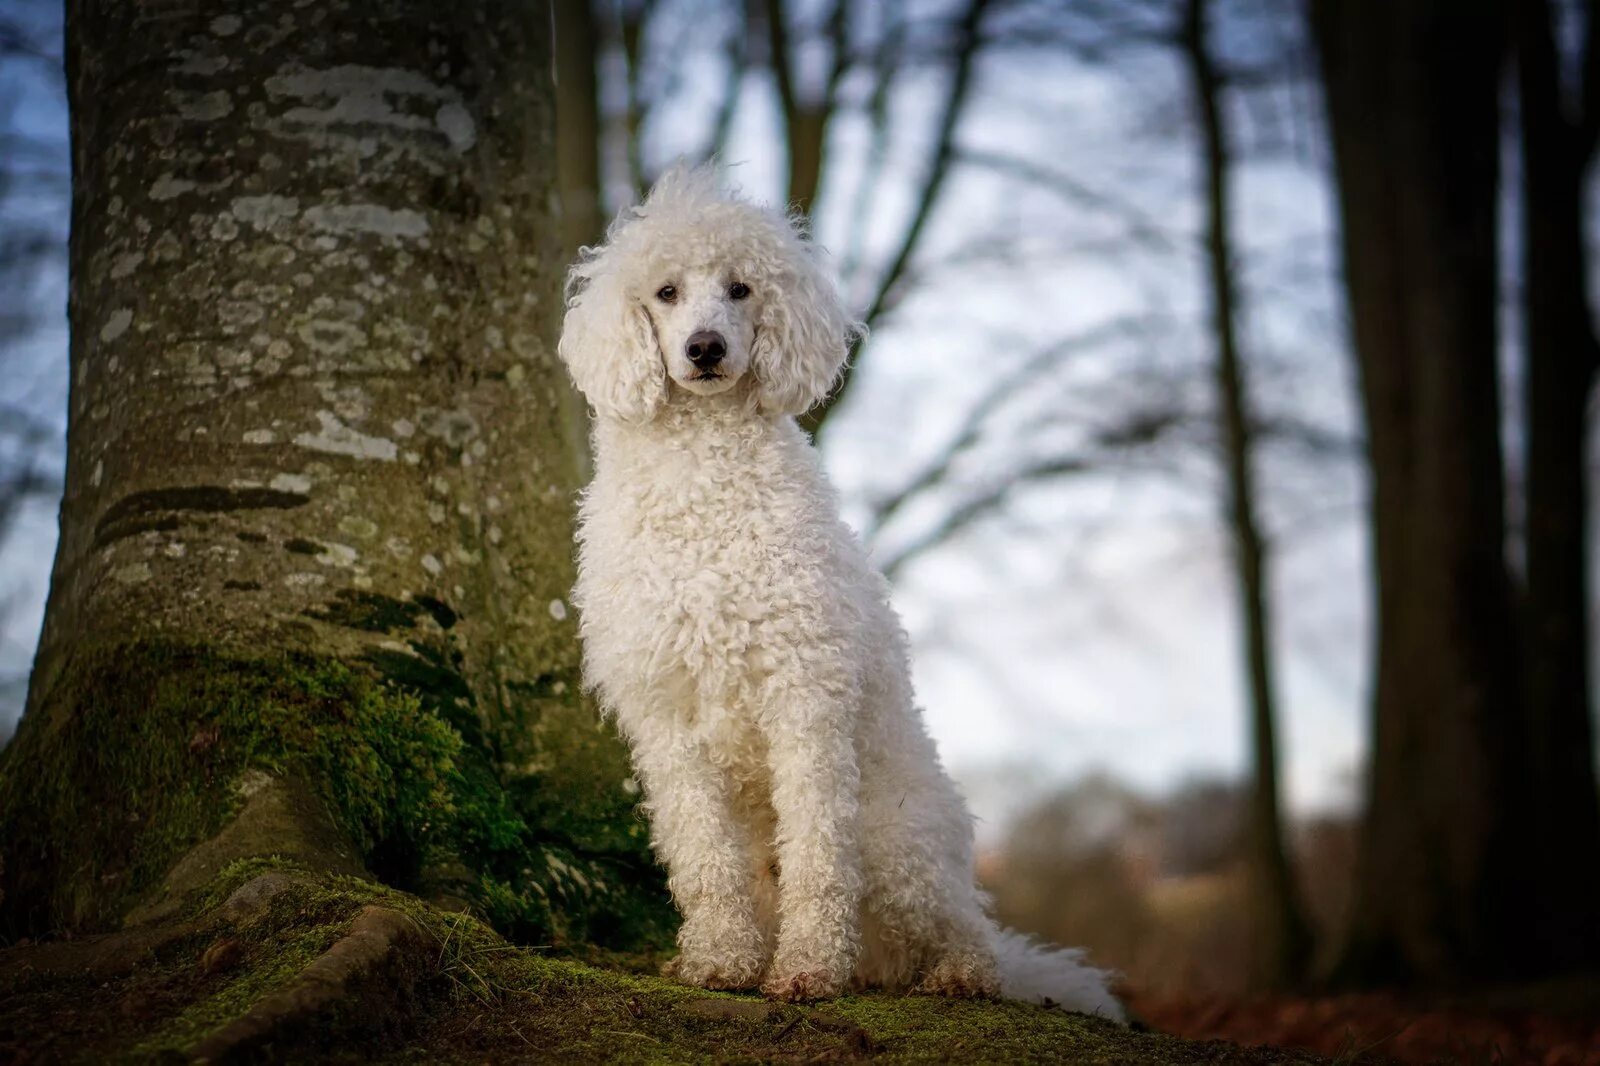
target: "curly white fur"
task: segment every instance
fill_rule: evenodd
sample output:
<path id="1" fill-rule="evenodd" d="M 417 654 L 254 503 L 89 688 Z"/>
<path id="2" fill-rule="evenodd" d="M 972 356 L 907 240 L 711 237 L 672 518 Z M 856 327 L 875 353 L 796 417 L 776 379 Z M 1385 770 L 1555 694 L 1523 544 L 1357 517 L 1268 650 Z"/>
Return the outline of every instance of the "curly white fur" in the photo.
<path id="1" fill-rule="evenodd" d="M 942 767 L 912 697 L 906 641 L 883 581 L 841 519 L 816 454 L 793 418 L 827 393 L 856 329 L 796 222 L 721 191 L 714 170 L 669 172 L 573 269 L 560 353 L 594 410 L 595 477 L 582 502 L 578 587 L 586 676 L 630 744 L 660 858 L 683 918 L 672 974 L 712 989 L 760 987 L 770 995 L 796 1000 L 835 995 L 854 983 L 959 995 L 1003 995 L 1124 1019 L 1102 972 L 1085 966 L 1077 953 L 1042 947 L 994 925 L 974 880 L 972 818 Z M 726 356 L 709 370 L 691 361 L 685 347 L 708 329 L 726 344 Z"/>

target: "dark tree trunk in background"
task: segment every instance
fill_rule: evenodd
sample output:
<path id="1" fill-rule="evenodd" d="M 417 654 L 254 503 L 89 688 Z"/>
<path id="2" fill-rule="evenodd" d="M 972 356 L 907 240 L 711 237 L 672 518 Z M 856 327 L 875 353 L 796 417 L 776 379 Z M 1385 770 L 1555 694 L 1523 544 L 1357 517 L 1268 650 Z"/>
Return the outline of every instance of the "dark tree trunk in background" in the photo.
<path id="1" fill-rule="evenodd" d="M 549 10 L 544 4 L 397 2 L 383 6 L 237 0 L 188 9 L 76 0 L 67 12 L 74 165 L 69 470 L 50 600 L 26 714 L 0 768 L 3 929 L 92 928 L 163 913 L 230 860 L 276 853 L 324 870 L 369 871 L 430 896 L 467 900 L 511 932 L 536 937 L 622 934 L 629 916 L 658 913 L 642 823 L 633 815 L 625 753 L 580 697 L 575 626 L 564 602 L 573 575 L 570 535 L 583 423 L 552 350 L 560 309 L 560 234 L 550 208 L 553 181 Z"/>
<path id="2" fill-rule="evenodd" d="M 1600 962 L 1600 809 L 1597 805 L 1590 704 L 1587 431 L 1598 349 L 1589 300 L 1584 193 L 1600 121 L 1595 48 L 1600 32 L 1590 4 L 1583 91 L 1572 106 L 1564 101 L 1548 0 L 1522 0 L 1516 7 L 1523 199 L 1526 366 L 1526 585 L 1525 596 L 1526 706 L 1536 814 L 1528 826 L 1539 861 L 1540 906 L 1530 917 L 1529 935 L 1541 966 L 1564 967 Z"/>
<path id="3" fill-rule="evenodd" d="M 1313 946 L 1285 850 L 1281 818 L 1268 578 L 1269 550 L 1261 532 L 1254 485 L 1252 428 L 1245 368 L 1238 348 L 1237 303 L 1229 225 L 1229 149 L 1221 106 L 1222 85 L 1208 44 L 1208 0 L 1187 0 L 1182 38 L 1192 77 L 1201 126 L 1208 284 L 1211 302 L 1219 424 L 1225 460 L 1227 507 L 1246 656 L 1252 762 L 1249 856 L 1253 916 L 1252 981 L 1259 987 L 1292 985 L 1305 977 Z"/>
<path id="4" fill-rule="evenodd" d="M 557 127 L 556 150 L 558 178 L 562 209 L 563 250 L 570 260 L 580 247 L 598 242 L 606 225 L 601 206 L 601 142 L 597 66 L 599 44 L 593 11 L 589 0 L 556 0 L 555 8 L 555 72 L 557 87 Z"/>
<path id="5" fill-rule="evenodd" d="M 1514 621 L 1504 551 L 1503 485 L 1496 362 L 1498 89 L 1504 21 L 1500 7 L 1489 0 L 1313 0 L 1313 22 L 1321 55 L 1343 223 L 1344 266 L 1368 432 L 1374 553 L 1378 588 L 1373 737 L 1369 806 L 1358 870 L 1350 938 L 1338 976 L 1349 981 L 1457 980 L 1509 972 L 1536 898 L 1518 840 L 1528 829 Z"/>

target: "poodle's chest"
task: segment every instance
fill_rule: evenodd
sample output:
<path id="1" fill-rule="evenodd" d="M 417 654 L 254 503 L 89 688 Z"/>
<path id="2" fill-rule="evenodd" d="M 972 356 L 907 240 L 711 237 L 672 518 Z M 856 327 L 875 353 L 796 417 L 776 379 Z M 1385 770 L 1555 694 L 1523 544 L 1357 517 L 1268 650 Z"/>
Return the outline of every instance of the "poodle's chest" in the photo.
<path id="1" fill-rule="evenodd" d="M 601 480 L 584 503 L 578 592 L 591 679 L 607 689 L 648 693 L 646 702 L 669 704 L 680 712 L 751 705 L 767 679 L 825 646 L 838 646 L 855 627 L 838 555 L 834 522 L 807 512 L 802 501 L 728 487 L 672 486 L 672 491 L 637 491 L 624 496 L 616 485 Z M 742 746 L 730 736 L 728 747 Z"/>
<path id="2" fill-rule="evenodd" d="M 581 516 L 583 580 L 624 585 L 635 598 L 649 594 L 655 607 L 675 606 L 687 614 L 751 621 L 779 612 L 794 592 L 821 593 L 818 583 L 837 571 L 836 517 L 803 487 L 778 479 L 755 479 L 749 470 L 715 465 L 686 470 L 666 462 L 646 476 L 603 479 L 586 499 Z"/>
<path id="3" fill-rule="evenodd" d="M 609 525 L 603 521 L 586 524 L 578 590 L 587 629 L 624 640 L 657 668 L 664 662 L 687 666 L 693 677 L 707 679 L 762 674 L 771 665 L 766 650 L 818 625 L 829 600 L 826 562 L 814 548 L 733 523 L 718 524 L 714 535 L 705 523 L 688 516 L 653 517 L 649 520 Z"/>

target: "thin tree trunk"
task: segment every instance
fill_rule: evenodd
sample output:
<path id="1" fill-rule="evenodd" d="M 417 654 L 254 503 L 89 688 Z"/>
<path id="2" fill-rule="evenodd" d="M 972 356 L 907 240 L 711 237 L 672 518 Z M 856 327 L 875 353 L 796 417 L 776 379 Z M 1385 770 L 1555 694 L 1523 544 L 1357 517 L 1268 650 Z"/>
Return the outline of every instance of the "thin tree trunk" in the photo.
<path id="1" fill-rule="evenodd" d="M 1588 537 L 1587 416 L 1599 352 L 1590 309 L 1584 192 L 1594 149 L 1594 126 L 1600 115 L 1569 114 L 1563 109 L 1551 13 L 1547 0 L 1524 0 L 1517 7 L 1523 206 L 1526 367 L 1526 576 L 1524 648 L 1527 656 L 1526 701 L 1536 813 L 1527 829 L 1536 837 L 1542 904 L 1530 917 L 1529 936 L 1540 965 L 1558 968 L 1600 962 L 1600 824 L 1591 727 Z M 1584 75 L 1593 80 L 1598 56 L 1588 55 Z M 1592 50 L 1596 28 L 1589 26 Z"/>
<path id="2" fill-rule="evenodd" d="M 603 230 L 601 171 L 601 141 L 597 67 L 599 41 L 590 0 L 556 0 L 555 9 L 556 104 L 557 124 L 556 155 L 562 210 L 563 251 L 570 260 L 580 247 L 598 242 Z"/>
<path id="3" fill-rule="evenodd" d="M 795 82 L 795 68 L 800 60 L 790 42 L 787 9 L 783 0 L 764 0 L 760 17 L 764 19 L 767 31 L 769 56 L 783 112 L 785 141 L 788 157 L 787 202 L 794 208 L 809 215 L 821 184 L 828 126 L 837 102 L 837 92 L 847 66 L 846 5 L 840 0 L 834 0 L 823 21 L 831 50 L 830 67 L 822 93 L 814 100 L 804 100 Z"/>
<path id="4" fill-rule="evenodd" d="M 645 32 L 656 6 L 656 0 L 641 0 L 638 4 L 619 4 L 614 25 L 626 64 L 625 88 L 626 102 L 620 124 L 628 176 L 636 199 L 642 198 L 653 179 L 646 171 L 643 155 L 642 136 L 653 102 L 643 92 Z"/>
<path id="5" fill-rule="evenodd" d="M 58 556 L 26 714 L 0 769 L 1 920 L 7 933 L 102 926 L 161 912 L 232 859 L 283 854 L 321 870 L 365 870 L 426 894 L 468 899 L 510 931 L 534 936 L 615 934 L 658 899 L 620 748 L 581 699 L 574 622 L 566 607 L 582 419 L 551 350 L 559 312 L 559 229 L 550 209 L 553 174 L 548 8 L 540 4 L 398 2 L 370 11 L 262 0 L 181 10 L 77 0 L 67 10 L 74 172 L 69 459 Z"/>
<path id="6" fill-rule="evenodd" d="M 1505 973 L 1513 966 L 1527 916 L 1536 904 L 1521 881 L 1529 870 L 1517 837 L 1527 831 L 1514 626 L 1504 550 L 1503 488 L 1496 359 L 1498 98 L 1502 16 L 1493 0 L 1437 0 L 1400 4 L 1381 0 L 1313 0 L 1313 22 L 1321 57 L 1342 217 L 1344 266 L 1368 432 L 1373 546 L 1377 578 L 1376 663 L 1368 811 L 1358 867 L 1350 939 L 1335 977 L 1348 982 L 1452 980 Z"/>
<path id="7" fill-rule="evenodd" d="M 1203 177 L 1206 205 L 1205 237 L 1216 356 L 1215 370 L 1227 484 L 1227 517 L 1232 532 L 1235 570 L 1245 639 L 1252 761 L 1250 856 L 1254 916 L 1253 979 L 1257 985 L 1271 987 L 1293 984 L 1304 978 L 1310 959 L 1313 939 L 1300 907 L 1283 840 L 1275 727 L 1276 715 L 1267 570 L 1269 555 L 1256 512 L 1251 423 L 1246 379 L 1237 339 L 1237 304 L 1229 223 L 1229 151 L 1220 98 L 1221 87 L 1208 44 L 1207 0 L 1187 0 L 1183 37 L 1203 134 Z"/>

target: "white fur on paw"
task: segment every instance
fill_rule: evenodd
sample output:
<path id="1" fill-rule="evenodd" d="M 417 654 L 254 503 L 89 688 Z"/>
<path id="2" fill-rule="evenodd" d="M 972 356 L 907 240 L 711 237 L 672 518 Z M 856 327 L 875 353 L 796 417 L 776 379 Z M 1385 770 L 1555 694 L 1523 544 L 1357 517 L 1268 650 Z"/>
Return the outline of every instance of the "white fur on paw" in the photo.
<path id="1" fill-rule="evenodd" d="M 925 973 L 915 992 L 957 998 L 997 998 L 1000 993 L 1000 981 L 994 958 L 973 954 L 952 954 L 940 959 Z"/>
<path id="2" fill-rule="evenodd" d="M 661 970 L 664 976 L 710 990 L 742 990 L 754 988 L 761 980 L 761 963 L 756 960 L 713 960 L 691 957 L 681 954 L 665 964 Z"/>

